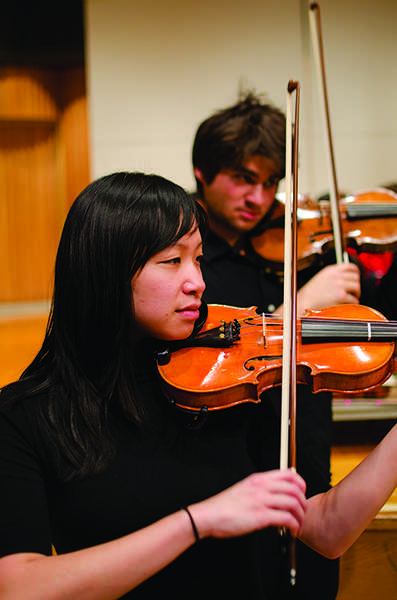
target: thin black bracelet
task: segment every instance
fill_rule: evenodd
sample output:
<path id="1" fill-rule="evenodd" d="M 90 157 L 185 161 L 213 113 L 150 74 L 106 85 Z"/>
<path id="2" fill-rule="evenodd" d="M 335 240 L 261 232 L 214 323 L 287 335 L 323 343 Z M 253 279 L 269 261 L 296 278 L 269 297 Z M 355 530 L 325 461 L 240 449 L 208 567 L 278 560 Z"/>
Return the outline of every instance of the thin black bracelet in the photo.
<path id="1" fill-rule="evenodd" d="M 198 542 L 200 541 L 200 537 L 195 523 L 193 518 L 188 508 L 186 507 L 182 507 L 182 511 L 183 509 L 187 514 L 191 522 L 192 527 L 194 535 L 196 542 Z"/>

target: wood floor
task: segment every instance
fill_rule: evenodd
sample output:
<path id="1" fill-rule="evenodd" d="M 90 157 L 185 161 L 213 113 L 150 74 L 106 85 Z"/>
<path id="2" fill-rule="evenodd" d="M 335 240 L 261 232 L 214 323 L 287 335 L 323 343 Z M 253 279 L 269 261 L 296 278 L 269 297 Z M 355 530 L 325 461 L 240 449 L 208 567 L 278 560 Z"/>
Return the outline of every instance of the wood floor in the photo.
<path id="1" fill-rule="evenodd" d="M 343 556 L 341 564 L 341 581 L 338 600 L 397 600 L 397 487 L 394 493 L 370 526 L 348 552 Z M 16 379 L 38 351 L 45 331 L 48 310 L 33 310 L 28 314 L 0 314 L 0 386 Z M 393 419 L 364 423 L 335 423 L 335 442 L 332 449 L 332 461 L 333 485 L 342 478 L 368 454 L 380 438 L 393 424 Z"/>

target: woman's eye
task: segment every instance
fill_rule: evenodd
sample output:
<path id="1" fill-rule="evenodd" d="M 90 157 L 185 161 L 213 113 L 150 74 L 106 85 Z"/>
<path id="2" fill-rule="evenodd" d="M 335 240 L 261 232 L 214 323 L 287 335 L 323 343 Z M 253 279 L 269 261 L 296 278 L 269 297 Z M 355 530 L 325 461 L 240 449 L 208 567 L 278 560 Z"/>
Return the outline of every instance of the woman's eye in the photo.
<path id="1" fill-rule="evenodd" d="M 165 264 L 177 264 L 181 262 L 181 261 L 180 257 L 175 257 L 173 258 L 167 259 L 163 261 L 161 261 Z"/>

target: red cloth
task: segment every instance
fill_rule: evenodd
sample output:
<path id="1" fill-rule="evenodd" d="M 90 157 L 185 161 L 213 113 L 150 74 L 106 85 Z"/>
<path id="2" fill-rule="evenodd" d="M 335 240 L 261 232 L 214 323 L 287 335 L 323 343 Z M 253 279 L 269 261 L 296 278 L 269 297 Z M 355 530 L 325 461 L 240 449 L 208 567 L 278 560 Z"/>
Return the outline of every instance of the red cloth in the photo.
<path id="1" fill-rule="evenodd" d="M 348 253 L 356 257 L 364 267 L 364 273 L 366 277 L 372 277 L 376 280 L 380 280 L 390 267 L 393 260 L 393 252 L 377 253 L 357 253 L 357 251 L 349 248 Z"/>

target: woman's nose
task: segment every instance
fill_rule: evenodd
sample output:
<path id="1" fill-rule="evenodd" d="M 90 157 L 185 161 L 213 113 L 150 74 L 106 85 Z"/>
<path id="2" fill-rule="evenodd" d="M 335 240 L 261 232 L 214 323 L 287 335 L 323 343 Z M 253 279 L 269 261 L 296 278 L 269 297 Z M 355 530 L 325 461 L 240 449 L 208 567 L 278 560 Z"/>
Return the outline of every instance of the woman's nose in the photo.
<path id="1" fill-rule="evenodd" d="M 185 280 L 184 289 L 186 293 L 191 293 L 193 292 L 202 294 L 205 288 L 205 283 L 200 268 L 194 267 L 189 275 Z"/>

